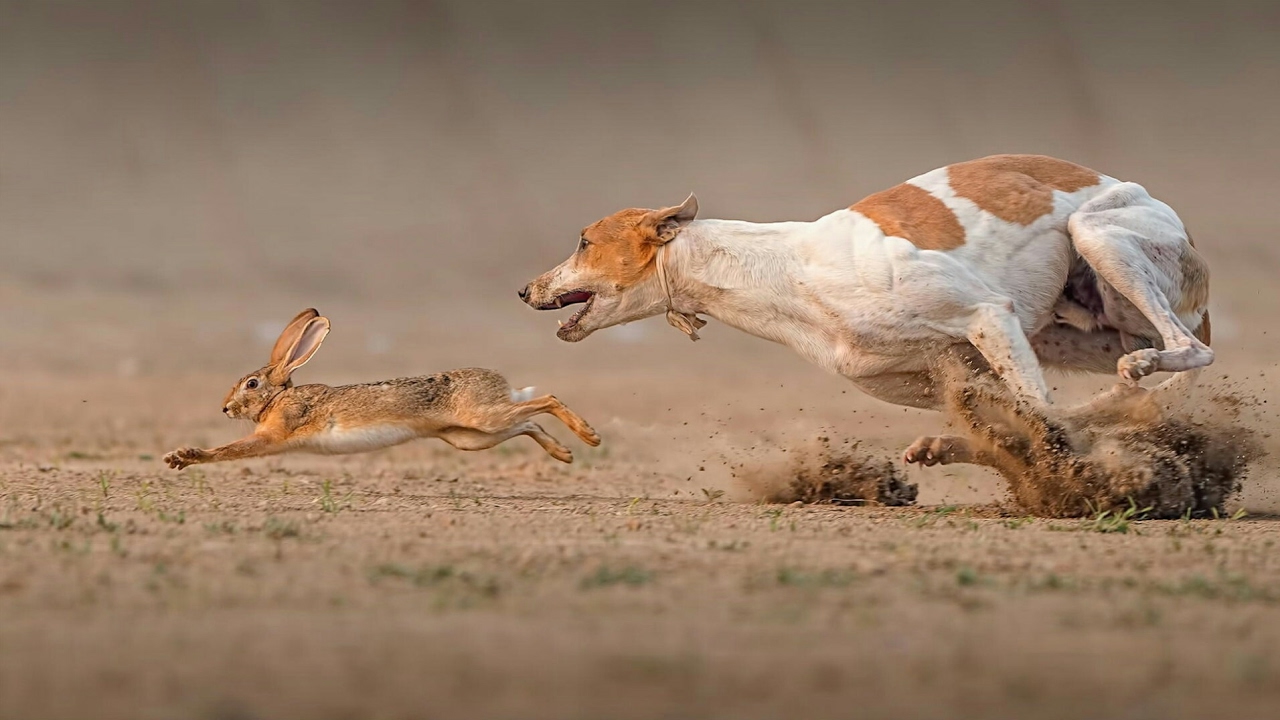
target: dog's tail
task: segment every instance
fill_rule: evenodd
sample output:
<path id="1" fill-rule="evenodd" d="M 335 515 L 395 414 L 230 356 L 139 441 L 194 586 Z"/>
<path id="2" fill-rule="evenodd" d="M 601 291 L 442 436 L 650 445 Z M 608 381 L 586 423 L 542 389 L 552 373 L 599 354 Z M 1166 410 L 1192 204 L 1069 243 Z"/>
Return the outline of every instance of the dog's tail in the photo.
<path id="1" fill-rule="evenodd" d="M 1209 311 L 1206 309 L 1202 317 L 1200 325 L 1193 331 L 1193 335 L 1207 346 L 1211 345 L 1211 327 Z"/>

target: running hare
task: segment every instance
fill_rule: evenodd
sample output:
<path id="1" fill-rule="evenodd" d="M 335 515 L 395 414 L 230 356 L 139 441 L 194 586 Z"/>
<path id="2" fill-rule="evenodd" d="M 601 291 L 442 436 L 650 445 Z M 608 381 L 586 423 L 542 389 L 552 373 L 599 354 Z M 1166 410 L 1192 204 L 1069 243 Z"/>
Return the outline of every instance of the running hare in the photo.
<path id="1" fill-rule="evenodd" d="M 366 384 L 333 387 L 317 384 L 293 387 L 291 374 L 310 360 L 330 330 L 329 320 L 311 308 L 294 317 L 276 341 L 268 365 L 242 378 L 225 398 L 223 412 L 230 418 L 251 420 L 257 425 L 250 436 L 214 449 L 180 448 L 165 455 L 163 459 L 172 468 L 181 469 L 194 464 L 243 459 L 293 451 L 332 454 L 358 453 L 389 447 L 418 438 L 439 438 L 461 450 L 484 450 L 518 435 L 530 436 L 551 456 L 565 463 L 572 462 L 572 452 L 529 418 L 546 412 L 554 415 L 590 446 L 600 445 L 600 437 L 584 420 L 552 395 L 532 398 L 532 387 L 514 391 L 504 377 L 491 370 L 472 368 Z"/>

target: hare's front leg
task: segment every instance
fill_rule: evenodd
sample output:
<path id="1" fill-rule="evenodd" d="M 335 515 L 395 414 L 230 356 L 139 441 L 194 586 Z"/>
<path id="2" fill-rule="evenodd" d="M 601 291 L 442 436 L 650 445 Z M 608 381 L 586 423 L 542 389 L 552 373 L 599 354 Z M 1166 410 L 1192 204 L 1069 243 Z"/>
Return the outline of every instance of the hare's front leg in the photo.
<path id="1" fill-rule="evenodd" d="M 272 437 L 256 434 L 213 449 L 187 448 L 180 448 L 164 455 L 163 461 L 172 468 L 180 470 L 190 465 L 250 458 L 274 454 L 284 450 L 284 445 Z"/>

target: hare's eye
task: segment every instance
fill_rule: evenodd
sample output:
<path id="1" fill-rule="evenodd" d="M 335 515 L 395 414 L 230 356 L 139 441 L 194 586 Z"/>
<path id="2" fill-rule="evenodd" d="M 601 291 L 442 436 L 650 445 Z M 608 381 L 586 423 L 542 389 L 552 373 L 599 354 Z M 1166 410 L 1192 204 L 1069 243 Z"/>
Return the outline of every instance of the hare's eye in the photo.
<path id="1" fill-rule="evenodd" d="M 583 251 L 591 244 L 585 237 L 581 237 L 579 242 L 578 251 Z"/>
<path id="2" fill-rule="evenodd" d="M 259 382 L 256 378 L 252 378 L 245 382 L 245 387 L 250 390 L 255 389 L 259 386 Z"/>

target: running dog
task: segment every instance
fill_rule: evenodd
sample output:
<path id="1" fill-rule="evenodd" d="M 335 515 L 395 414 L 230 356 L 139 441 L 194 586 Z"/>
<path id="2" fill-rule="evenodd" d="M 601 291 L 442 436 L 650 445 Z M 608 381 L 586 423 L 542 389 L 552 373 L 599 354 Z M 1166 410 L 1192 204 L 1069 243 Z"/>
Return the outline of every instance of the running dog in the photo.
<path id="1" fill-rule="evenodd" d="M 931 365 L 948 347 L 969 343 L 1017 396 L 1041 408 L 1051 403 L 1041 365 L 1119 375 L 1128 386 L 1157 371 L 1184 373 L 1209 365 L 1208 270 L 1177 213 L 1137 184 L 1118 180 L 1070 162 L 1037 155 L 998 155 L 938 168 L 813 221 L 766 223 L 697 219 L 698 203 L 692 194 L 680 205 L 658 210 L 628 209 L 603 218 L 582 231 L 574 254 L 518 292 L 522 301 L 539 310 L 583 306 L 560 325 L 559 338 L 577 343 L 599 329 L 664 313 L 670 323 L 696 340 L 706 315 L 751 334 L 783 344 L 882 401 L 936 410 L 944 404 Z M 968 460 L 959 437 L 921 437 L 903 454 L 906 461 L 928 465 Z M 1175 377 L 1188 384 L 1196 373 Z"/>

